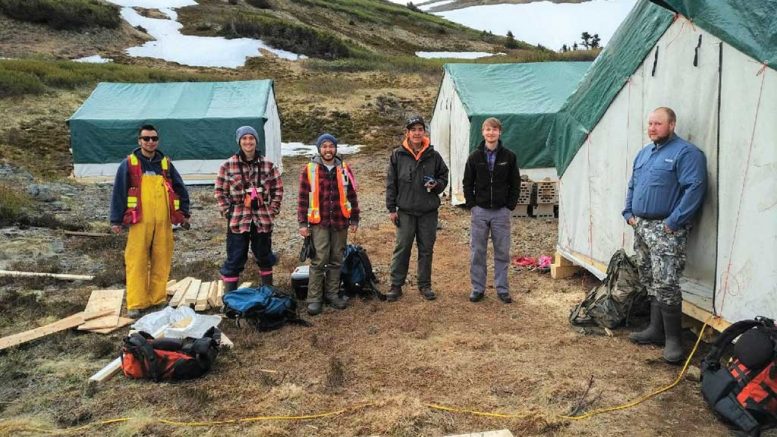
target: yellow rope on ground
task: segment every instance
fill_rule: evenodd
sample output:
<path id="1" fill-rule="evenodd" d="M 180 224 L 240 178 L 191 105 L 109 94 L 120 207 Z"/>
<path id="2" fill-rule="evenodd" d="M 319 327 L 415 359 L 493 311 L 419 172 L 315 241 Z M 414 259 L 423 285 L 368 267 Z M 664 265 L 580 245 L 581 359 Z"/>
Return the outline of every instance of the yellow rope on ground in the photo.
<path id="1" fill-rule="evenodd" d="M 691 360 L 696 352 L 706 329 L 712 318 L 711 316 L 704 324 L 698 336 L 691 352 L 688 356 L 681 370 L 673 383 L 642 396 L 632 401 L 620 405 L 598 409 L 578 416 L 558 415 L 554 416 L 558 418 L 568 420 L 581 420 L 588 419 L 594 416 L 609 412 L 627 409 L 635 406 L 659 394 L 667 391 L 679 384 L 687 370 Z M 508 414 L 478 411 L 474 410 L 463 409 L 435 404 L 423 404 L 428 407 L 437 410 L 456 413 L 498 418 L 524 418 L 532 416 L 533 413 Z"/>
<path id="2" fill-rule="evenodd" d="M 261 416 L 213 421 L 184 422 L 165 419 L 151 419 L 156 422 L 174 426 L 203 427 L 276 420 L 283 421 L 311 420 L 335 416 L 360 409 L 376 405 L 370 402 L 333 411 L 307 415 L 285 416 Z M 686 372 L 691 360 L 696 352 L 706 329 L 713 316 L 704 323 L 700 331 L 693 348 L 677 377 L 672 383 L 624 404 L 599 409 L 577 416 L 573 416 L 557 414 L 553 417 L 566 420 L 584 420 L 602 414 L 615 411 L 628 409 L 671 389 L 679 384 Z M 480 411 L 453 407 L 430 403 L 425 403 L 424 405 L 431 409 L 453 413 L 464 414 L 503 419 L 523 419 L 538 415 L 531 412 L 510 414 Z M 33 427 L 24 427 L 24 431 L 32 431 L 53 434 L 68 434 L 92 427 L 130 421 L 131 417 L 123 417 L 94 422 L 78 427 L 52 430 Z"/>
<path id="3" fill-rule="evenodd" d="M 365 403 L 333 411 L 307 415 L 285 416 L 257 416 L 244 418 L 213 421 L 208 421 L 188 422 L 163 419 L 151 419 L 150 422 L 156 422 L 174 426 L 180 426 L 199 427 L 225 425 L 275 420 L 282 421 L 310 420 L 340 415 L 349 412 L 375 405 L 374 403 Z M 91 427 L 95 427 L 122 422 L 128 422 L 134 418 L 128 417 L 123 417 L 93 422 L 79 427 L 59 429 L 47 429 L 28 426 L 24 426 L 20 431 L 31 431 L 49 434 L 69 434 L 84 430 Z"/>

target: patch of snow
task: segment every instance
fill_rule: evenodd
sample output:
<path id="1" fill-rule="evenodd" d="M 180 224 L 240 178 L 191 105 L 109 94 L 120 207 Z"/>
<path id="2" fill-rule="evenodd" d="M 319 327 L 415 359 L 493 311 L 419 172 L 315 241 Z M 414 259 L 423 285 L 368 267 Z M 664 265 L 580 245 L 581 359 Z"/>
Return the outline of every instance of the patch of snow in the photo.
<path id="1" fill-rule="evenodd" d="M 502 4 L 475 6 L 450 11 L 438 12 L 436 15 L 477 30 L 491 31 L 495 34 L 504 35 L 510 30 L 517 39 L 532 44 L 541 44 L 551 49 L 558 50 L 564 44 L 571 45 L 576 42 L 580 45 L 582 32 L 586 31 L 592 34 L 598 34 L 601 39 L 601 45 L 605 45 L 633 7 L 637 0 L 594 0 L 587 2 L 573 4 L 569 3 L 559 4 L 544 1 L 525 4 Z"/>
<path id="2" fill-rule="evenodd" d="M 420 51 L 415 53 L 416 56 L 423 58 L 431 59 L 436 58 L 444 58 L 467 59 L 475 59 L 485 57 L 494 56 L 494 53 L 482 52 L 428 52 Z M 504 55 L 504 53 L 499 53 L 495 55 Z"/>
<path id="3" fill-rule="evenodd" d="M 98 55 L 93 55 L 91 56 L 83 57 L 81 58 L 73 59 L 74 62 L 93 63 L 108 63 L 113 62 L 113 59 L 107 58 L 103 58 L 102 56 Z"/>
<path id="4" fill-rule="evenodd" d="M 292 142 L 288 143 L 281 143 L 281 152 L 283 157 L 300 156 L 307 156 L 312 157 L 317 153 L 317 149 L 315 145 L 307 145 L 300 142 Z M 337 155 L 346 155 L 358 153 L 362 145 L 353 145 L 337 144 Z"/>
<path id="5" fill-rule="evenodd" d="M 177 13 L 173 9 L 198 4 L 192 0 L 107 0 L 122 7 L 120 16 L 132 26 L 141 26 L 156 40 L 147 42 L 141 46 L 128 48 L 127 52 L 130 56 L 156 58 L 191 66 L 236 68 L 244 65 L 248 57 L 261 56 L 260 49 L 264 49 L 282 58 L 293 60 L 302 59 L 306 57 L 287 51 L 273 48 L 259 40 L 247 38 L 229 39 L 221 37 L 206 37 L 181 34 L 180 30 L 183 26 L 177 21 Z M 168 20 L 143 17 L 133 7 L 153 8 L 158 9 L 167 16 Z"/>

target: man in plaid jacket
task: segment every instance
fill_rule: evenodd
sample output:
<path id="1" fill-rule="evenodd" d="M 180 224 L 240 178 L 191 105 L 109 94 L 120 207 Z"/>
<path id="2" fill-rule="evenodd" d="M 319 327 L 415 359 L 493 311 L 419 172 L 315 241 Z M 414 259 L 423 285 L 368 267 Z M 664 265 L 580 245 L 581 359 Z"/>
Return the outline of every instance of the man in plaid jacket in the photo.
<path id="1" fill-rule="evenodd" d="M 221 214 L 228 222 L 226 242 L 227 258 L 220 270 L 225 286 L 225 292 L 235 290 L 241 273 L 246 263 L 249 245 L 259 267 L 262 285 L 273 285 L 272 269 L 277 260 L 272 251 L 272 232 L 274 219 L 280 211 L 283 194 L 283 186 L 280 172 L 274 164 L 257 152 L 258 135 L 255 129 L 249 126 L 237 128 L 236 137 L 240 150 L 221 165 L 215 184 L 215 194 Z"/>
<path id="2" fill-rule="evenodd" d="M 310 315 L 321 314 L 324 296 L 329 305 L 338 309 L 344 309 L 347 305 L 338 295 L 340 280 L 340 271 L 347 242 L 347 232 L 357 232 L 360 214 L 356 191 L 356 184 L 351 168 L 336 156 L 337 140 L 332 134 L 325 133 L 319 137 L 316 143 L 318 153 L 309 163 L 304 166 L 300 175 L 297 215 L 299 224 L 299 234 L 303 237 L 312 237 L 312 242 L 315 252 L 311 265 L 308 287 L 308 305 L 307 310 Z"/>

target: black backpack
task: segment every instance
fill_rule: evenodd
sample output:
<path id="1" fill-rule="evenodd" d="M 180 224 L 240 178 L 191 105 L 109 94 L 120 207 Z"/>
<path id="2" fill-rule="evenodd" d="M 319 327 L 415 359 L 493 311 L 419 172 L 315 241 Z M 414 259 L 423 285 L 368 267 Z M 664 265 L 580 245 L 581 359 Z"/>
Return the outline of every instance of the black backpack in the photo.
<path id="1" fill-rule="evenodd" d="M 341 284 L 340 295 L 350 297 L 359 296 L 366 299 L 370 299 L 376 297 L 380 300 L 385 300 L 386 296 L 377 289 L 377 279 L 373 271 L 372 265 L 366 252 L 362 247 L 358 245 L 348 244 L 345 249 L 343 261 L 341 268 Z"/>
<path id="2" fill-rule="evenodd" d="M 619 249 L 612 257 L 608 265 L 606 277 L 602 283 L 590 291 L 582 302 L 573 308 L 568 319 L 574 325 L 598 325 L 602 327 L 612 329 L 628 323 L 632 315 L 646 313 L 649 306 L 646 289 L 640 284 L 635 260 L 628 257 L 623 249 Z"/>
<path id="3" fill-rule="evenodd" d="M 703 397 L 717 415 L 730 425 L 751 435 L 760 435 L 760 431 L 777 425 L 777 327 L 773 320 L 763 317 L 757 317 L 753 320 L 745 320 L 734 323 L 723 331 L 716 340 L 707 356 L 702 360 L 701 369 L 702 374 L 701 389 Z M 726 365 L 722 365 L 720 361 L 724 353 L 733 349 L 733 355 Z"/>

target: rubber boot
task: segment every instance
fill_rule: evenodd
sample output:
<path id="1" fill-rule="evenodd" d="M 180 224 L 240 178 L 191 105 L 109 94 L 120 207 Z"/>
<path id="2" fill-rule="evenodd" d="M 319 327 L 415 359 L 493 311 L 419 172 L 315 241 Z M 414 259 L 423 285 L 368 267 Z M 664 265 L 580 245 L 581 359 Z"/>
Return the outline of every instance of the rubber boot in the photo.
<path id="1" fill-rule="evenodd" d="M 402 295 L 402 291 L 401 286 L 394 286 L 392 285 L 389 292 L 388 292 L 386 296 L 388 301 L 392 302 L 393 301 L 397 301 Z"/>
<path id="2" fill-rule="evenodd" d="M 224 286 L 224 294 L 228 293 L 237 289 L 238 285 L 238 281 L 230 282 L 225 281 L 223 282 Z"/>
<path id="3" fill-rule="evenodd" d="M 684 357 L 681 334 L 682 334 L 682 323 L 681 325 L 682 315 L 681 304 L 673 305 L 669 305 L 661 304 L 660 307 L 663 321 L 665 336 L 665 346 L 663 352 L 663 357 L 666 362 L 674 364 L 681 362 Z"/>
<path id="4" fill-rule="evenodd" d="M 650 308 L 650 323 L 644 330 L 637 332 L 633 332 L 629 335 L 629 339 L 633 342 L 639 344 L 649 344 L 664 345 L 665 336 L 662 315 L 660 305 L 655 298 L 651 297 Z"/>

